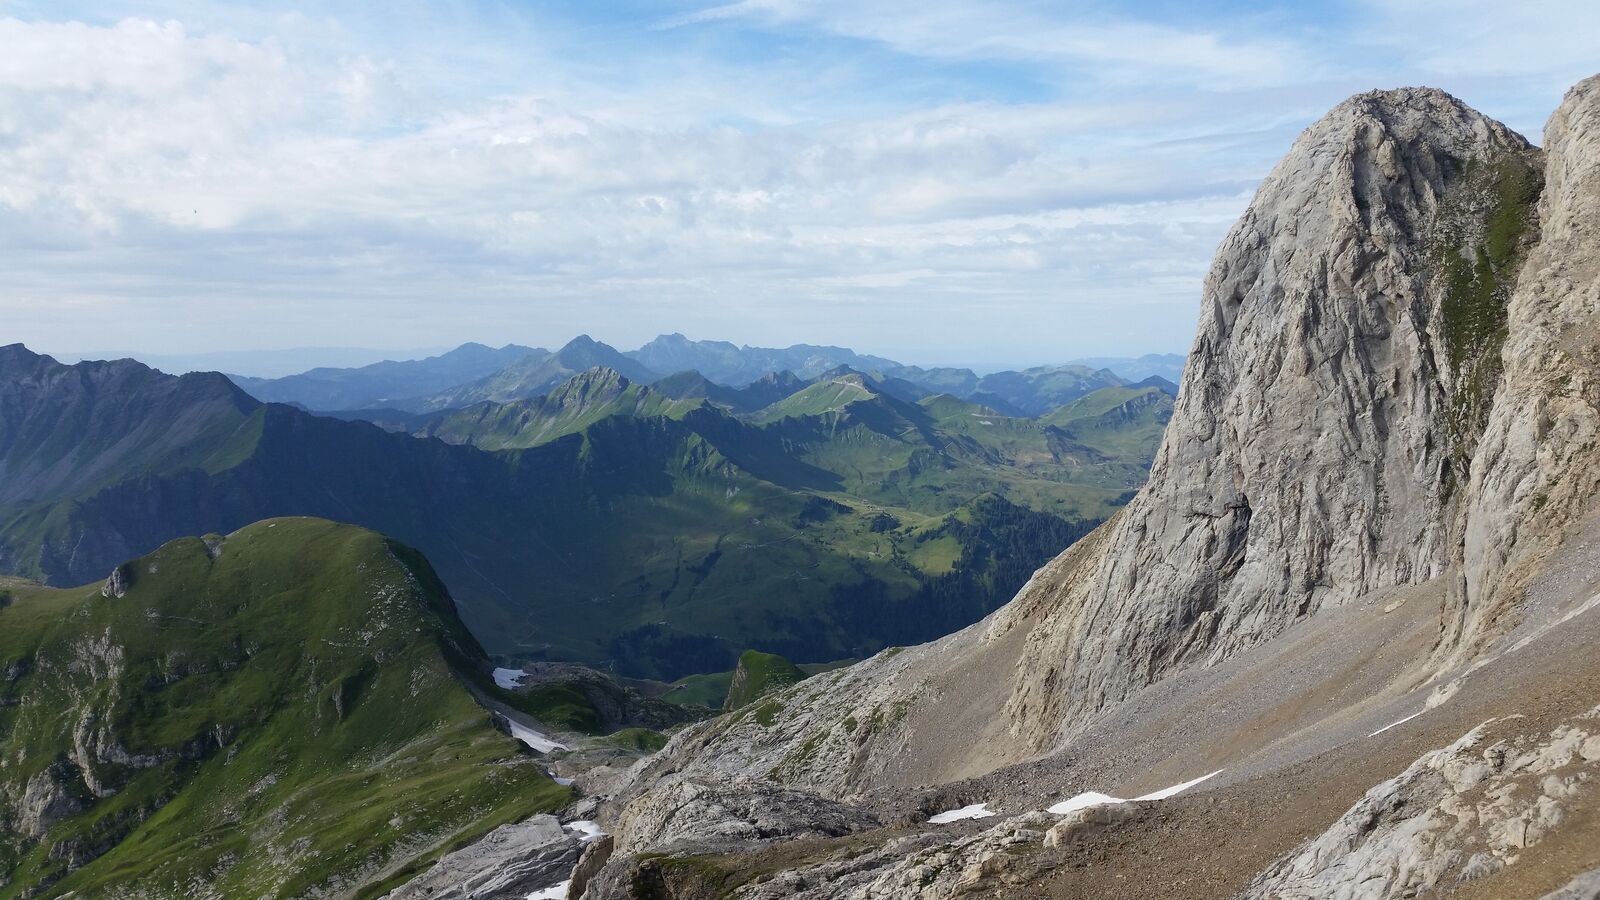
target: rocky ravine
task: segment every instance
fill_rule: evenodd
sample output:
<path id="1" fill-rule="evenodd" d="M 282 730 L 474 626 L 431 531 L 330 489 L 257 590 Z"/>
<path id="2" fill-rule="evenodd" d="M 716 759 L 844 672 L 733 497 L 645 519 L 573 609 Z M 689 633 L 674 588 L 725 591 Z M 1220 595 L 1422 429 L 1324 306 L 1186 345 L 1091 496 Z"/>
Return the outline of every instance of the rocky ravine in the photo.
<path id="1" fill-rule="evenodd" d="M 637 765 L 607 804 L 619 848 L 582 896 L 998 896 L 1026 884 L 1029 896 L 1326 896 L 1395 896 L 1444 887 L 1485 896 L 1540 896 L 1600 865 L 1600 799 L 1590 795 L 1600 669 L 1584 650 L 1600 631 L 1600 526 L 1587 518 L 1595 493 L 1600 291 L 1600 78 L 1575 86 L 1549 123 L 1544 151 L 1438 90 L 1412 89 L 1358 95 L 1303 133 L 1224 242 L 1205 285 L 1199 331 L 1173 419 L 1147 486 L 1121 514 L 1039 571 L 1012 603 L 983 622 L 933 644 L 883 654 L 680 733 L 662 753 Z M 1219 770 L 1193 793 L 1070 822 L 1037 810 L 1086 789 L 1133 797 Z M 928 814 L 982 802 L 998 817 L 932 827 Z M 1123 865 L 1145 848 L 1163 862 Z"/>

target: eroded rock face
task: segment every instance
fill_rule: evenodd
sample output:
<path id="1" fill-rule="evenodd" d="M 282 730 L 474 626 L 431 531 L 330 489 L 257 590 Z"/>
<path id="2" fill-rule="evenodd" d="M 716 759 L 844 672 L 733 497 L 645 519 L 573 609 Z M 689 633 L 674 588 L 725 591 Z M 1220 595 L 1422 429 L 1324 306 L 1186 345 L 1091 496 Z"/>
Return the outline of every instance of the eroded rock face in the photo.
<path id="1" fill-rule="evenodd" d="M 782 873 L 767 882 L 743 888 L 736 896 L 742 900 L 876 900 L 916 897 L 930 900 L 976 894 L 1029 883 L 1040 871 L 1029 852 L 1039 847 L 1056 817 L 1041 812 L 1008 819 L 978 833 L 940 841 L 936 835 L 922 834 L 898 839 L 888 845 L 852 858 Z"/>
<path id="2" fill-rule="evenodd" d="M 1493 740 L 1496 727 L 1514 723 L 1485 723 L 1451 745 L 1424 755 L 1399 775 L 1377 785 L 1331 827 L 1255 878 L 1245 896 L 1265 900 L 1344 900 L 1407 897 L 1489 875 L 1514 863 L 1524 849 L 1535 845 L 1566 819 L 1568 811 L 1581 795 L 1594 790 L 1594 776 L 1600 773 L 1600 712 L 1599 708 L 1544 735 L 1515 735 Z"/>
<path id="3" fill-rule="evenodd" d="M 1565 886 L 1544 896 L 1541 900 L 1595 900 L 1600 897 L 1600 870 L 1593 870 L 1576 877 Z"/>
<path id="4" fill-rule="evenodd" d="M 1523 267 L 1507 311 L 1509 327 L 1501 358 L 1505 370 L 1472 465 L 1465 540 L 1465 597 L 1446 622 L 1463 634 L 1466 653 L 1475 650 L 1475 638 L 1490 634 L 1517 601 L 1520 581 L 1519 563 L 1536 561 L 1564 525 L 1586 512 L 1600 487 L 1600 79 L 1597 75 L 1574 86 L 1545 128 L 1546 176 L 1538 213 L 1540 238 Z"/>
<path id="5" fill-rule="evenodd" d="M 1363 94 L 1340 105 L 1301 136 L 1220 248 L 1205 288 L 1200 326 L 1179 399 L 1147 485 L 1125 510 L 1037 573 L 1011 604 L 964 632 L 893 658 L 886 654 L 818 683 L 804 683 L 779 696 L 784 711 L 766 728 L 746 721 L 703 725 L 669 748 L 670 766 L 767 776 L 843 798 L 875 786 L 905 786 L 971 776 L 1051 750 L 1100 710 L 1185 665 L 1212 663 L 1259 644 L 1322 607 L 1345 604 L 1374 590 L 1437 579 L 1458 563 L 1466 432 L 1449 427 L 1460 371 L 1450 350 L 1448 260 L 1476 258 L 1489 233 L 1484 173 L 1508 166 L 1536 169 L 1538 153 L 1524 139 L 1438 90 L 1410 89 Z M 941 748 L 941 729 L 964 734 L 962 745 Z"/>
<path id="6" fill-rule="evenodd" d="M 615 835 L 617 853 L 695 845 L 713 845 L 785 839 L 840 836 L 879 825 L 871 815 L 856 808 L 752 779 L 706 779 L 680 775 L 665 777 L 639 796 L 618 818 Z"/>
<path id="7" fill-rule="evenodd" d="M 610 858 L 615 848 L 615 838 L 610 835 L 604 835 L 587 843 L 571 873 L 567 894 L 569 898 L 583 898 L 589 885 L 600 873 Z"/>
<path id="8" fill-rule="evenodd" d="M 581 869 L 582 896 L 594 900 L 620 900 L 637 896 L 656 896 L 650 891 L 668 891 L 673 877 L 654 856 L 665 853 L 683 857 L 770 845 L 774 842 L 845 836 L 877 827 L 880 823 L 864 810 L 806 793 L 785 789 L 766 781 L 720 775 L 706 777 L 668 775 L 653 781 L 630 801 L 616 821 L 612 843 Z M 651 858 L 639 857 L 647 849 Z"/>
<path id="9" fill-rule="evenodd" d="M 102 586 L 101 595 L 109 599 L 120 599 L 126 596 L 132 584 L 132 568 L 125 564 L 115 568 Z"/>
<path id="10" fill-rule="evenodd" d="M 74 794 L 71 765 L 64 762 L 38 772 L 28 780 L 16 812 L 18 827 L 23 834 L 36 839 L 47 833 L 52 826 L 83 808 L 83 802 Z"/>
<path id="11" fill-rule="evenodd" d="M 538 815 L 519 823 L 502 826 L 466 847 L 445 855 L 424 874 L 386 895 L 385 900 L 521 900 L 533 892 L 567 880 L 583 848 L 579 839 L 564 830 L 556 816 Z"/>
<path id="12" fill-rule="evenodd" d="M 1530 151 L 1526 140 L 1440 91 L 1412 89 L 1363 94 L 1342 104 L 1300 137 L 1223 243 L 1205 285 L 1199 330 L 1176 408 L 1146 487 L 1117 519 L 1080 606 L 1054 611 L 1055 623 L 1032 634 L 1008 711 L 1023 738 L 1042 748 L 1058 736 L 1054 731 L 1187 663 L 1214 661 L 1261 642 L 1323 606 L 1344 603 L 1379 588 L 1416 583 L 1442 575 L 1453 559 L 1448 493 L 1452 447 L 1444 424 L 1453 397 L 1436 237 L 1443 212 L 1466 204 L 1474 170 L 1519 160 Z"/>

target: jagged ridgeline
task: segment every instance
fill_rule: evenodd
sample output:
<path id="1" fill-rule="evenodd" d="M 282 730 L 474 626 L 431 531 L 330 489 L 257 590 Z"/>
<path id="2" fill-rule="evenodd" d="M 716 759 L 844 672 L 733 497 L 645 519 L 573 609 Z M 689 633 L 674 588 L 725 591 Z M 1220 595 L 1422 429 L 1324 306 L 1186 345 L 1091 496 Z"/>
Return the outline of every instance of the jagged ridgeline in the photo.
<path id="1" fill-rule="evenodd" d="M 1173 402 L 1160 387 L 1108 386 L 1042 418 L 1017 417 L 944 394 L 909 401 L 865 374 L 840 369 L 810 380 L 773 376 L 735 391 L 688 375 L 645 386 L 610 368 L 585 369 L 540 397 L 426 413 L 362 412 L 351 421 L 255 401 L 220 374 L 168 376 L 129 360 L 64 365 L 15 345 L 0 349 L 0 570 L 58 584 L 80 584 L 164 541 L 188 534 L 229 531 L 269 516 L 312 515 L 367 526 L 423 550 L 449 586 L 466 622 L 492 652 L 514 658 L 579 661 L 635 676 L 670 680 L 692 673 L 726 671 L 752 646 L 806 663 L 864 657 L 886 646 L 929 640 L 976 620 L 1008 599 L 1036 567 L 1115 510 L 1142 480 Z M 539 363 L 544 374 L 607 355 L 607 347 L 569 347 Z M 329 390 L 362 386 L 359 379 L 322 377 Z"/>
<path id="2" fill-rule="evenodd" d="M 119 567 L 106 581 L 68 590 L 7 582 L 0 625 L 0 896 L 159 897 L 371 896 L 412 874 L 444 850 L 500 824 L 563 806 L 572 796 L 492 723 L 471 692 L 487 662 L 422 556 L 371 531 L 321 520 L 297 518 L 262 521 L 228 536 L 179 539 Z"/>

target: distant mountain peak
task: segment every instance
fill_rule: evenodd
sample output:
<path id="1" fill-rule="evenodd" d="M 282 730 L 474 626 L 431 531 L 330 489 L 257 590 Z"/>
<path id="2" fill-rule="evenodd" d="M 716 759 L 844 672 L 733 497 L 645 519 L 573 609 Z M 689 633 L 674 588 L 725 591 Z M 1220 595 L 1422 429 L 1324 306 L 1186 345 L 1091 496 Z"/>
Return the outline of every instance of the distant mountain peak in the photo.
<path id="1" fill-rule="evenodd" d="M 614 348 L 585 334 L 580 334 L 561 347 L 556 354 L 557 358 L 570 365 L 579 360 L 601 359 L 608 360 L 622 360 L 625 366 L 626 357 Z M 592 364 L 583 366 L 585 368 L 592 367 Z"/>
<path id="2" fill-rule="evenodd" d="M 13 368 L 25 365 L 33 365 L 45 358 L 27 348 L 27 347 L 21 342 L 0 346 L 0 368 Z"/>

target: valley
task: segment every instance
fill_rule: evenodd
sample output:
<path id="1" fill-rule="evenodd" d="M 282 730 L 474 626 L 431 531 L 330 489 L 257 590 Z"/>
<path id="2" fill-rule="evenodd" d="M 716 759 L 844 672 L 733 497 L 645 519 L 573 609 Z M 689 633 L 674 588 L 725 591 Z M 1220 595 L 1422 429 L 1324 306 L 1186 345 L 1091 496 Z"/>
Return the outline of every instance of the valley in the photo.
<path id="1" fill-rule="evenodd" d="M 80 583 L 163 541 L 193 533 L 230 531 L 271 515 L 318 515 L 372 527 L 424 550 L 449 586 L 464 619 L 492 653 L 509 661 L 570 661 L 660 682 L 732 668 L 740 652 L 754 647 L 810 664 L 866 656 L 884 647 L 926 641 L 977 619 L 1004 602 L 1038 565 L 1114 511 L 1141 482 L 1173 400 L 1161 386 L 1101 388 L 1039 420 L 1009 416 L 944 394 L 906 400 L 866 374 L 835 368 L 809 380 L 781 373 L 738 389 L 684 376 L 653 387 L 606 368 L 582 370 L 539 397 L 421 413 L 374 411 L 318 416 L 283 404 L 262 404 L 216 373 L 167 376 L 131 361 L 87 362 L 68 367 L 16 346 L 0 349 L 4 427 L 0 455 L 11 493 L 0 497 L 0 566 L 51 583 Z M 582 355 L 570 347 L 550 359 L 571 361 Z"/>

